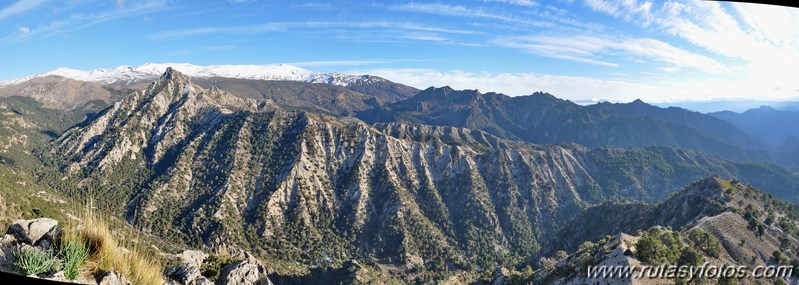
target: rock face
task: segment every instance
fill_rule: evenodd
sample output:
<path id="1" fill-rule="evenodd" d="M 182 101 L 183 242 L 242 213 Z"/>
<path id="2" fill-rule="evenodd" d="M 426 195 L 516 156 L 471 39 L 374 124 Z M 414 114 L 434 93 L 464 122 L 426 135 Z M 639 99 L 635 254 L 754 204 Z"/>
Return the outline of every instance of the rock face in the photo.
<path id="1" fill-rule="evenodd" d="M 41 247 L 46 249 L 50 247 L 56 240 L 60 238 L 62 231 L 58 225 L 58 221 L 48 218 L 37 218 L 39 219 L 27 220 L 18 220 L 12 223 L 9 227 L 7 233 L 13 235 L 19 242 Z"/>
<path id="2" fill-rule="evenodd" d="M 223 268 L 220 275 L 220 279 L 216 284 L 223 285 L 237 285 L 235 284 L 250 285 L 258 284 L 263 285 L 272 285 L 271 281 L 266 277 L 264 267 L 253 257 L 247 254 L 247 258 L 229 265 Z"/>
<path id="3" fill-rule="evenodd" d="M 396 123 L 371 125 L 356 120 L 300 111 L 289 111 L 271 103 L 239 98 L 218 89 L 203 89 L 178 72 L 170 69 L 154 84 L 125 98 L 92 120 L 69 130 L 54 143 L 52 152 L 73 179 L 85 181 L 101 201 L 115 201 L 126 206 L 129 220 L 158 234 L 201 238 L 194 243 L 217 247 L 229 244 L 244 246 L 244 239 L 287 256 L 325 256 L 337 260 L 349 260 L 358 252 L 365 253 L 382 262 L 395 264 L 434 263 L 480 257 L 529 256 L 538 251 L 538 243 L 583 207 L 609 199 L 651 200 L 664 198 L 692 180 L 715 173 L 744 179 L 748 175 L 775 174 L 776 184 L 791 190 L 795 184 L 790 175 L 777 174 L 766 168 L 749 165 L 745 167 L 708 155 L 662 147 L 635 149 L 598 148 L 593 150 L 577 145 L 537 145 L 502 139 L 483 132 L 460 128 Z"/>
<path id="4" fill-rule="evenodd" d="M 219 278 L 216 284 L 230 285 L 237 284 L 241 284 L 250 285 L 254 284 L 271 285 L 271 281 L 266 276 L 267 273 L 264 266 L 250 253 L 242 251 L 240 255 L 240 260 L 221 268 Z M 172 284 L 198 285 L 211 284 L 215 283 L 201 275 L 201 266 L 208 255 L 200 251 L 192 250 L 187 250 L 179 254 L 180 265 L 169 268 L 165 270 L 164 274 Z"/>
<path id="5" fill-rule="evenodd" d="M 171 267 L 165 270 L 164 275 L 170 280 L 175 280 L 178 284 L 193 285 L 197 285 L 214 284 L 209 280 L 201 275 L 201 266 L 203 262 L 208 256 L 208 255 L 200 251 L 190 250 L 186 250 L 179 255 L 181 264 L 177 266 Z"/>
<path id="6" fill-rule="evenodd" d="M 13 255 L 12 257 L 12 252 L 14 248 L 14 244 L 16 243 L 16 238 L 11 235 L 5 234 L 0 239 L 0 270 L 5 266 L 3 265 L 11 264 L 14 260 Z"/>
<path id="7" fill-rule="evenodd" d="M 131 282 L 126 279 L 125 277 L 118 273 L 113 271 L 109 272 L 107 272 L 101 279 L 98 285 L 131 285 Z"/>

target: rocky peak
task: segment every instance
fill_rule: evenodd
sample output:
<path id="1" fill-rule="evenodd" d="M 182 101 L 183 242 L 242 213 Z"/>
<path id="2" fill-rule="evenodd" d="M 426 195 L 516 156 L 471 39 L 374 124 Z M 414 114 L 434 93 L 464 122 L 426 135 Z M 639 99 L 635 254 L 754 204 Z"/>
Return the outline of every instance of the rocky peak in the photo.
<path id="1" fill-rule="evenodd" d="M 166 151 L 179 144 L 190 135 L 192 126 L 199 123 L 209 127 L 220 121 L 222 116 L 230 115 L 240 111 L 256 112 L 266 110 L 271 110 L 275 107 L 271 102 L 237 97 L 229 93 L 216 88 L 206 89 L 191 82 L 189 77 L 170 67 L 166 69 L 160 79 L 154 82 L 146 89 L 132 93 L 106 111 L 95 120 L 87 125 L 72 129 L 63 135 L 57 142 L 60 148 L 69 150 L 68 153 L 74 154 L 76 163 L 68 168 L 73 169 L 97 163 L 97 167 L 104 168 L 108 165 L 114 165 L 126 158 L 134 160 L 144 155 L 148 163 L 155 163 L 161 159 Z M 99 146 L 84 152 L 76 150 L 85 149 L 87 145 Z M 119 136 L 118 130 L 127 135 Z M 142 154 L 142 150 L 148 151 Z"/>
<path id="2" fill-rule="evenodd" d="M 182 83 L 189 83 L 191 82 L 189 76 L 186 75 L 173 68 L 170 66 L 171 67 L 167 67 L 165 71 L 160 78 L 161 81 L 167 80 L 168 81 L 172 81 Z"/>
<path id="3" fill-rule="evenodd" d="M 468 105 L 477 100 L 480 100 L 483 95 L 477 90 L 455 90 L 448 86 L 443 86 L 445 87 L 437 88 L 431 87 L 420 92 L 416 95 L 406 101 L 413 103 L 418 103 L 423 102 L 429 104 L 433 104 L 441 106 Z M 398 103 L 403 105 L 403 102 Z"/>

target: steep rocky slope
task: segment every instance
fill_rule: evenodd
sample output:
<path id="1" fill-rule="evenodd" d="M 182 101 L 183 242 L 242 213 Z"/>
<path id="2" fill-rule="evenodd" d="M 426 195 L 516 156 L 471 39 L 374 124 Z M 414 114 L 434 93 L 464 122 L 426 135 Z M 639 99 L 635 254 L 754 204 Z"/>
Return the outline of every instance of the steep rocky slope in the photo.
<path id="1" fill-rule="evenodd" d="M 271 102 L 236 97 L 218 89 L 204 89 L 170 68 L 160 79 L 142 91 L 135 92 L 87 122 L 69 130 L 55 142 L 49 154 L 65 173 L 53 180 L 80 185 L 73 195 L 93 194 L 108 207 L 124 210 L 129 221 L 158 235 L 198 245 L 217 247 L 233 244 L 249 245 L 259 255 L 326 266 L 354 258 L 408 269 L 424 265 L 429 269 L 462 268 L 468 264 L 517 263 L 539 251 L 539 243 L 579 209 L 606 200 L 619 198 L 649 200 L 665 197 L 689 181 L 715 173 L 744 177 L 769 176 L 771 180 L 760 179 L 767 189 L 791 198 L 798 184 L 792 176 L 761 165 L 731 162 L 695 152 L 661 147 L 633 149 L 603 148 L 592 150 L 576 145 L 535 145 L 501 139 L 484 132 L 458 128 L 397 123 L 369 125 L 357 120 L 301 111 L 288 111 Z"/>
<path id="2" fill-rule="evenodd" d="M 36 172 L 34 169 L 41 165 L 35 154 L 37 148 L 45 146 L 65 130 L 82 121 L 95 112 L 100 111 L 108 105 L 104 102 L 97 99 L 71 109 L 47 108 L 41 103 L 31 98 L 16 96 L 0 98 L 0 164 L 14 168 L 20 171 Z"/>
<path id="3" fill-rule="evenodd" d="M 591 278 L 586 276 L 587 266 L 598 265 L 657 265 L 661 262 L 680 265 L 686 264 L 686 252 L 699 254 L 692 265 L 700 266 L 704 261 L 712 265 L 744 265 L 751 269 L 759 265 L 799 265 L 799 223 L 799 207 L 781 200 L 739 181 L 710 177 L 693 183 L 667 200 L 655 204 L 635 206 L 636 211 L 629 211 L 624 207 L 598 207 L 578 215 L 560 233 L 552 248 L 562 248 L 575 253 L 569 255 L 553 254 L 560 257 L 542 259 L 542 264 L 546 269 L 536 276 L 537 283 L 548 284 L 581 284 L 598 282 L 616 284 L 663 284 L 676 281 L 672 279 L 626 278 Z M 755 279 L 750 277 L 736 280 L 737 284 L 758 284 L 774 282 L 774 279 Z M 662 242 L 674 242 L 660 250 L 651 251 L 653 245 L 657 245 Z M 580 238 L 587 240 L 578 247 L 573 241 Z M 718 282 L 717 277 L 704 280 Z"/>

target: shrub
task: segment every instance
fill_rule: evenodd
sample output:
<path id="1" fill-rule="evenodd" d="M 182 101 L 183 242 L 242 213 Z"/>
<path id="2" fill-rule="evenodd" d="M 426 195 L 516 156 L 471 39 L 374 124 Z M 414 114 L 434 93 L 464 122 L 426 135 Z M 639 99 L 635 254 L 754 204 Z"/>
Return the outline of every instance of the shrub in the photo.
<path id="1" fill-rule="evenodd" d="M 684 246 L 681 240 L 681 235 L 677 232 L 668 230 L 662 231 L 655 227 L 646 231 L 636 244 L 636 252 L 638 259 L 647 264 L 653 265 L 672 264 L 676 262 L 680 256 L 681 250 Z"/>
<path id="2" fill-rule="evenodd" d="M 663 262 L 661 257 L 665 255 L 666 250 L 667 250 L 660 240 L 658 240 L 655 236 L 649 235 L 645 235 L 639 239 L 635 246 L 637 251 L 638 258 L 645 263 L 654 265 Z"/>
<path id="3" fill-rule="evenodd" d="M 787 263 L 783 258 L 782 252 L 779 250 L 775 250 L 772 254 L 772 256 L 777 264 L 780 265 Z"/>
<path id="4" fill-rule="evenodd" d="M 730 277 L 724 277 L 719 279 L 719 285 L 738 285 L 737 279 Z"/>
<path id="5" fill-rule="evenodd" d="M 48 250 L 48 251 L 33 247 L 27 247 L 19 249 L 15 249 L 12 253 L 15 260 L 15 265 L 26 275 L 32 275 L 39 276 L 45 273 L 50 273 L 58 271 L 61 267 L 61 261 L 54 256 L 52 251 Z"/>
<path id="6" fill-rule="evenodd" d="M 677 262 L 678 265 L 682 265 L 695 266 L 700 264 L 704 262 L 704 258 L 701 253 L 689 247 L 684 247 Z"/>
<path id="7" fill-rule="evenodd" d="M 218 279 L 222 268 L 237 261 L 230 256 L 224 255 L 213 255 L 206 258 L 203 262 L 201 266 L 201 275 L 213 281 L 219 280 Z"/>
<path id="8" fill-rule="evenodd" d="M 89 251 L 85 244 L 77 240 L 70 239 L 65 241 L 60 250 L 59 255 L 64 262 L 64 268 L 63 268 L 65 276 L 70 280 L 75 280 L 81 271 L 81 267 L 88 258 L 89 256 Z"/>
<path id="9" fill-rule="evenodd" d="M 709 256 L 718 258 L 720 256 L 722 248 L 720 242 L 712 235 L 703 231 L 697 227 L 695 227 L 687 232 L 686 239 L 691 246 L 698 249 Z"/>

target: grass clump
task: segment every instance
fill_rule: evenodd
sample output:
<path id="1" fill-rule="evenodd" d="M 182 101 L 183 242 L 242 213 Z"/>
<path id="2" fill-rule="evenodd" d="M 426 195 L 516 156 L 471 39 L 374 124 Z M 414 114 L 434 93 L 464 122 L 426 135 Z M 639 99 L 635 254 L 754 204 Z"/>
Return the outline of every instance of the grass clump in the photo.
<path id="1" fill-rule="evenodd" d="M 64 273 L 66 278 L 70 280 L 75 280 L 82 271 L 82 266 L 89 257 L 89 249 L 82 241 L 75 239 L 66 239 L 63 243 L 59 251 L 59 255 L 63 261 L 64 265 Z"/>
<path id="2" fill-rule="evenodd" d="M 51 250 L 44 250 L 33 247 L 27 247 L 23 248 L 18 248 L 11 252 L 15 260 L 15 264 L 23 274 L 28 275 L 41 276 L 42 274 L 56 272 L 60 270 L 62 264 L 60 260 L 56 258 Z"/>
<path id="3" fill-rule="evenodd" d="M 85 241 L 91 253 L 89 260 L 91 261 L 90 271 L 98 272 L 103 271 L 117 271 L 123 275 L 134 284 L 149 285 L 162 284 L 162 273 L 161 266 L 150 257 L 140 252 L 134 247 L 129 250 L 122 247 L 114 237 L 106 222 L 95 218 L 92 214 L 87 214 L 80 224 L 92 226 L 81 228 L 78 233 L 81 240 Z"/>

